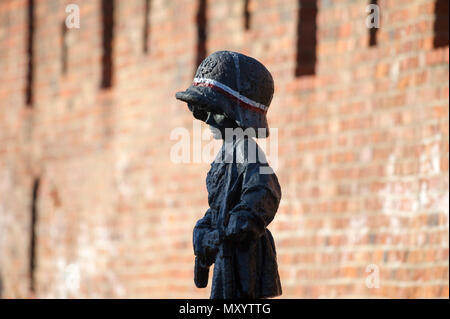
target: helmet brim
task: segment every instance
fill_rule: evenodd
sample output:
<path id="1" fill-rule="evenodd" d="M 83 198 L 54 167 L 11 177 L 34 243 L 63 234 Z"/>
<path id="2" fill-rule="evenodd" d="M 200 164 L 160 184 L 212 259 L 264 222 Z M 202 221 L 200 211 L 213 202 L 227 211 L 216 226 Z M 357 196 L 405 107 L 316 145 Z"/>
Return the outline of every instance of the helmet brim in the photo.
<path id="1" fill-rule="evenodd" d="M 224 114 L 233 119 L 243 128 L 254 128 L 258 137 L 264 138 L 269 136 L 269 130 L 266 115 L 262 113 L 254 113 L 251 111 L 246 111 L 251 113 L 245 113 L 242 110 L 238 111 L 234 109 L 241 106 L 237 106 L 224 95 L 209 87 L 204 87 L 191 85 L 187 90 L 178 92 L 175 94 L 177 99 L 196 106 L 200 108 L 202 111 L 220 114 Z M 265 133 L 259 133 L 258 128 L 265 128 Z M 249 115 L 245 120 L 241 117 L 246 115 Z M 251 125 L 244 126 L 243 123 L 247 123 Z"/>
<path id="2" fill-rule="evenodd" d="M 187 90 L 178 92 L 176 94 L 177 99 L 196 106 L 202 110 L 207 112 L 211 112 L 220 114 L 223 113 L 222 101 L 216 99 L 219 96 L 206 96 L 204 92 L 198 87 L 194 86 L 190 86 Z"/>

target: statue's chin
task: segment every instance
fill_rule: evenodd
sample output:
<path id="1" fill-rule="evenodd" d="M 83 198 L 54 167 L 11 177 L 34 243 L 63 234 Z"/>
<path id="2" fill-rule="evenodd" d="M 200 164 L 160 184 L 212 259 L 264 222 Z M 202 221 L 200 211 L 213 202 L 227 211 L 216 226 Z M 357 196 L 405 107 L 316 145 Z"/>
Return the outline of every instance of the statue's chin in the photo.
<path id="1" fill-rule="evenodd" d="M 213 138 L 213 139 L 218 140 L 222 140 L 223 138 L 221 133 L 220 135 L 220 131 L 218 134 L 212 134 Z"/>
<path id="2" fill-rule="evenodd" d="M 212 134 L 213 138 L 217 140 L 222 139 L 223 139 L 222 134 L 220 130 L 210 125 L 209 127 Z"/>

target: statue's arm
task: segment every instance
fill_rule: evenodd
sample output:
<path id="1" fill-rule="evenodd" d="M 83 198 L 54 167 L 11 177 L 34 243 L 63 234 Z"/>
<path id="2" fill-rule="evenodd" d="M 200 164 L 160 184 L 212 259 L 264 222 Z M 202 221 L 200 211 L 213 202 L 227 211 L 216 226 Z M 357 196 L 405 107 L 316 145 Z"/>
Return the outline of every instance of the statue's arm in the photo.
<path id="1" fill-rule="evenodd" d="M 210 265 L 214 262 L 215 256 L 217 252 L 217 248 L 219 241 L 219 233 L 211 227 L 211 209 L 208 209 L 203 218 L 199 219 L 194 228 L 193 234 L 193 238 L 194 254 L 200 258 L 205 264 Z"/>
<path id="2" fill-rule="evenodd" d="M 244 173 L 240 200 L 236 206 L 230 212 L 230 218 L 226 230 L 226 237 L 234 241 L 242 241 L 248 239 L 256 239 L 263 235 L 266 228 L 273 219 L 277 211 L 281 197 L 281 191 L 276 174 L 261 174 L 260 168 L 263 164 L 255 163 L 247 163 Z"/>

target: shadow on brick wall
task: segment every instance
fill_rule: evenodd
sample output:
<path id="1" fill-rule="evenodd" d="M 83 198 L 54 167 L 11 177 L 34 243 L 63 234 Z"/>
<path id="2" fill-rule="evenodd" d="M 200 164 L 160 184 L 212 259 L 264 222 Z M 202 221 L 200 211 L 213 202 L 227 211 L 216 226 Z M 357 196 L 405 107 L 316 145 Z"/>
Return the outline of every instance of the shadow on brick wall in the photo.
<path id="1" fill-rule="evenodd" d="M 435 4 L 435 11 L 434 34 L 434 44 L 433 42 L 435 48 L 439 48 L 449 46 L 449 0 L 437 0 Z"/>
<path id="2" fill-rule="evenodd" d="M 298 11 L 297 40 L 297 50 L 295 76 L 298 77 L 311 75 L 315 75 L 315 70 L 317 59 L 316 55 L 317 37 L 317 23 L 318 5 L 317 0 L 298 0 Z"/>

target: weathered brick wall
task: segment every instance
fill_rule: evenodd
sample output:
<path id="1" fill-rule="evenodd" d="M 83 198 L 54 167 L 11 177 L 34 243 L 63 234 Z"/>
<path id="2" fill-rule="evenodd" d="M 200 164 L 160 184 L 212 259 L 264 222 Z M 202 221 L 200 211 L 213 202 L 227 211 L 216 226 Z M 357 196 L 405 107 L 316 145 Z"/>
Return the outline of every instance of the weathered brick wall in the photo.
<path id="1" fill-rule="evenodd" d="M 194 163 L 174 164 L 170 159 L 172 129 L 179 127 L 192 128 L 192 118 L 185 105 L 174 99 L 174 92 L 186 88 L 192 79 L 197 55 L 196 0 L 151 0 L 148 52 L 143 51 L 145 0 L 116 1 L 113 52 L 113 87 L 100 90 L 102 45 L 100 1 L 35 0 L 33 106 L 26 107 L 27 57 L 27 0 L 1 0 L 0 5 L 0 293 L 6 297 L 207 297 L 210 291 L 196 289 L 193 284 L 192 227 L 208 206 L 204 179 L 210 165 Z M 435 0 L 380 0 L 381 22 L 376 45 L 369 47 L 369 31 L 365 26 L 367 0 L 318 0 L 316 74 L 296 77 L 298 0 L 250 0 L 250 30 L 244 29 L 243 1 L 211 0 L 207 2 L 207 51 L 227 49 L 244 52 L 262 61 L 273 74 L 277 90 L 268 114 L 271 127 L 279 128 L 278 171 L 284 198 L 271 228 L 276 241 L 284 297 L 448 297 L 449 261 L 449 102 L 449 45 L 435 48 Z M 67 71 L 62 73 L 62 26 L 67 3 L 77 3 L 81 10 L 81 28 L 67 31 Z M 368 269 L 379 269 L 379 288 L 367 288 Z M 35 218 L 32 222 L 33 185 L 38 178 Z"/>

